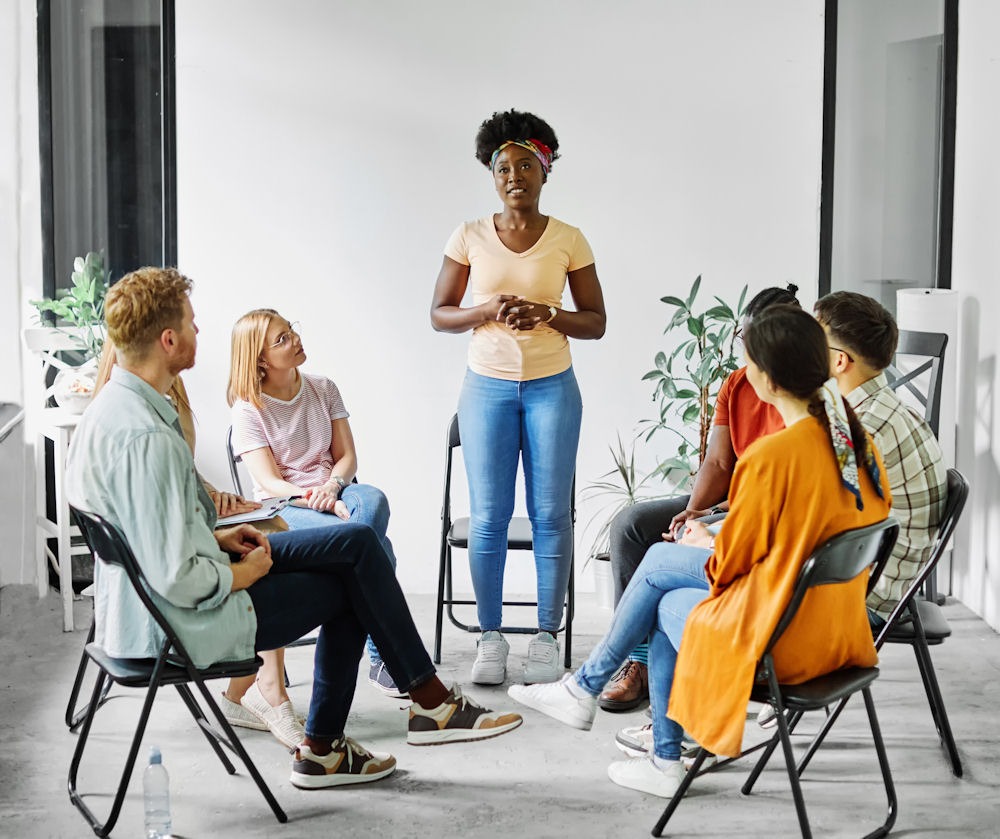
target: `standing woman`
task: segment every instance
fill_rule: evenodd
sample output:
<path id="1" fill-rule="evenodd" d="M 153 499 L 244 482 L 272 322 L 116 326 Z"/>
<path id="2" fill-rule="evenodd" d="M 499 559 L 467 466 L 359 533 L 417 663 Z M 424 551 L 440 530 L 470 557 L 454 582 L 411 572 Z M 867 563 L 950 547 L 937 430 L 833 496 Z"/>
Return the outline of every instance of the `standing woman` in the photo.
<path id="1" fill-rule="evenodd" d="M 432 303 L 431 320 L 436 331 L 459 333 L 472 330 L 466 375 L 459 400 L 458 415 L 470 495 L 469 555 L 481 629 L 471 681 L 482 685 L 504 682 L 509 645 L 500 632 L 507 529 L 513 513 L 515 480 L 520 458 L 525 478 L 527 510 L 532 526 L 538 597 L 538 632 L 530 642 L 524 672 L 525 682 L 547 682 L 559 678 L 559 646 L 554 634 L 560 626 L 572 555 L 571 495 L 582 410 L 581 394 L 574 375 L 567 338 L 598 339 L 604 334 L 607 317 L 591 248 L 579 230 L 539 211 L 540 194 L 559 151 L 553 128 L 534 114 L 512 110 L 495 113 L 480 126 L 476 139 L 476 158 L 491 171 L 502 211 L 460 225 L 448 240 Z M 560 308 L 567 280 L 575 311 Z M 472 292 L 472 306 L 461 306 L 468 288 Z"/>

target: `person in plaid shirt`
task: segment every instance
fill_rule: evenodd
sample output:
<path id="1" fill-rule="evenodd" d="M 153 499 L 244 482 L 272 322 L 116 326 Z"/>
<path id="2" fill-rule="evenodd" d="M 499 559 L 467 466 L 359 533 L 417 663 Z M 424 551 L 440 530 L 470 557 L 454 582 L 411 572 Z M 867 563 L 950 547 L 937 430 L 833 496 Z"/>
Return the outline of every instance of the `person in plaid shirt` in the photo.
<path id="1" fill-rule="evenodd" d="M 867 602 L 873 629 L 879 629 L 929 557 L 946 501 L 946 471 L 940 446 L 928 424 L 901 400 L 889 386 L 884 370 L 892 361 L 897 347 L 898 329 L 892 315 L 874 299 L 854 292 L 838 291 L 825 296 L 816 303 L 814 313 L 826 332 L 830 352 L 831 374 L 836 378 L 841 392 L 873 439 L 883 458 L 892 495 L 892 514 L 900 523 L 900 532 L 892 554 Z"/>

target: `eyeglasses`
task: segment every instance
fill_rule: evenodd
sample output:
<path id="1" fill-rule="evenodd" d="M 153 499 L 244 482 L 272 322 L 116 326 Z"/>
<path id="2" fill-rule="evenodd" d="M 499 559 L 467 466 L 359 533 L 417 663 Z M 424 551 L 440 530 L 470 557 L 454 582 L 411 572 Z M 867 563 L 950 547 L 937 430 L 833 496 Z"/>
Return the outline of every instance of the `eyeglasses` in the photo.
<path id="1" fill-rule="evenodd" d="M 829 346 L 829 350 L 842 353 L 844 354 L 849 362 L 853 363 L 854 361 L 853 357 L 845 350 L 839 347 Z"/>
<path id="2" fill-rule="evenodd" d="M 274 348 L 279 347 L 283 348 L 289 345 L 295 336 L 299 336 L 300 322 L 294 322 L 289 325 L 289 329 L 279 335 L 277 339 L 269 348 Z"/>

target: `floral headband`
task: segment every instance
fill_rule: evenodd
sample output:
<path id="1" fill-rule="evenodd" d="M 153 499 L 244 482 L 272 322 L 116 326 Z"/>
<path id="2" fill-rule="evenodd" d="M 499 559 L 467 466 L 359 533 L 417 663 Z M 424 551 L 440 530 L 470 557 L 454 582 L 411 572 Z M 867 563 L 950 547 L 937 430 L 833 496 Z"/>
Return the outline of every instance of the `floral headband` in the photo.
<path id="1" fill-rule="evenodd" d="M 503 143 L 493 152 L 490 162 L 490 169 L 493 171 L 497 158 L 502 150 L 509 146 L 514 145 L 523 148 L 532 152 L 539 161 L 545 174 L 549 174 L 553 160 L 553 152 L 548 146 L 539 140 L 535 139 L 529 139 L 527 140 L 511 140 Z"/>

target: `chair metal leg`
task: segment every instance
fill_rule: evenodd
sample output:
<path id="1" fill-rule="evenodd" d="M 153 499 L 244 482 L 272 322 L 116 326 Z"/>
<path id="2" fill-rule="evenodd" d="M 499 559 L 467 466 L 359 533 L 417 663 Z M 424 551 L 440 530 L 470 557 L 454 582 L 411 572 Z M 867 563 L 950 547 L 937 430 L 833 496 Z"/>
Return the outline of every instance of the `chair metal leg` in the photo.
<path id="1" fill-rule="evenodd" d="M 77 775 L 82 756 L 94 717 L 98 708 L 98 699 L 104 680 L 109 678 L 103 671 L 97 680 L 71 763 L 67 784 L 70 799 L 84 817 L 97 836 L 104 837 L 110 834 L 118 820 L 134 765 L 155 697 L 162 668 L 162 662 L 155 668 L 129 750 L 126 761 L 110 812 L 105 822 L 101 823 L 90 808 L 86 805 L 77 789 Z"/>
<path id="2" fill-rule="evenodd" d="M 777 730 L 773 737 L 763 745 L 764 751 L 741 788 L 741 792 L 745 795 L 751 795 L 753 786 L 779 744 L 780 740 Z M 788 720 L 789 732 L 793 731 L 802 717 L 802 712 L 794 712 Z M 760 745 L 746 752 L 749 753 L 758 749 Z"/>
<path id="3" fill-rule="evenodd" d="M 446 555 L 449 549 L 446 538 L 442 538 L 442 544 L 440 554 L 437 592 L 435 634 L 433 660 L 434 664 L 440 664 L 441 660 L 442 637 L 443 633 L 443 618 L 445 591 Z"/>
<path id="4" fill-rule="evenodd" d="M 775 697 L 775 705 L 778 713 L 776 718 L 779 738 L 781 743 L 800 827 L 803 839 L 811 839 L 811 830 L 805 806 L 790 737 L 789 725 L 782 705 L 775 675 L 771 670 L 768 675 L 771 683 L 772 693 Z"/>
<path id="5" fill-rule="evenodd" d="M 568 669 L 571 667 L 572 640 L 572 625 L 575 609 L 575 559 L 571 558 L 570 578 L 568 583 L 567 604 L 565 626 L 565 634 L 564 667 Z"/>
<path id="6" fill-rule="evenodd" d="M 926 641 L 922 638 L 918 638 L 913 646 L 920 672 L 924 682 L 926 695 L 941 743 L 947 753 L 952 766 L 953 774 L 957 777 L 962 777 L 963 769 L 956 742 L 955 742 L 934 667 Z"/>
<path id="7" fill-rule="evenodd" d="M 65 714 L 65 722 L 70 732 L 75 732 L 86 717 L 89 705 L 82 706 L 78 711 L 76 705 L 85 674 L 89 660 L 90 660 L 85 648 L 81 655 L 76 675 L 67 704 Z M 99 700 L 98 707 L 104 704 L 107 700 L 112 683 L 110 679 L 106 679 Z M 95 622 L 92 622 L 84 647 L 93 641 L 95 634 Z"/>
<path id="8" fill-rule="evenodd" d="M 699 775 L 702 764 L 709 755 L 705 749 L 701 748 L 696 756 L 694 761 L 686 773 L 680 785 L 668 803 L 664 811 L 651 832 L 654 837 L 662 836 L 664 828 L 695 778 Z"/>
<path id="9" fill-rule="evenodd" d="M 274 796 L 228 721 L 214 700 L 202 679 L 198 678 L 194 680 L 207 706 L 215 716 L 217 721 L 225 736 L 219 740 L 226 744 L 241 760 L 268 804 L 279 823 L 285 823 L 289 820 L 286 814 Z"/>
<path id="10" fill-rule="evenodd" d="M 806 753 L 799 763 L 797 769 L 800 778 L 813 757 L 822 744 L 830 730 L 851 697 L 845 697 L 835 706 L 833 711 L 828 713 L 820 730 L 814 737 Z M 794 726 L 790 729 L 794 731 Z"/>
<path id="11" fill-rule="evenodd" d="M 224 742 L 219 734 L 211 726 L 187 685 L 178 683 L 175 687 L 190 712 L 216 754 L 222 763 L 228 774 L 233 775 L 237 771 L 220 746 L 220 742 Z"/>
<path id="12" fill-rule="evenodd" d="M 870 689 L 865 687 L 862 691 L 882 775 L 887 799 L 887 816 L 882 826 L 867 835 L 864 839 L 876 839 L 887 835 L 896 821 L 898 810 L 897 800 L 889 763 L 880 729 Z"/>

